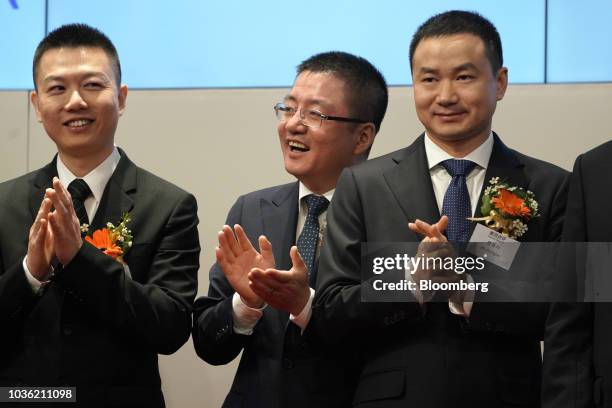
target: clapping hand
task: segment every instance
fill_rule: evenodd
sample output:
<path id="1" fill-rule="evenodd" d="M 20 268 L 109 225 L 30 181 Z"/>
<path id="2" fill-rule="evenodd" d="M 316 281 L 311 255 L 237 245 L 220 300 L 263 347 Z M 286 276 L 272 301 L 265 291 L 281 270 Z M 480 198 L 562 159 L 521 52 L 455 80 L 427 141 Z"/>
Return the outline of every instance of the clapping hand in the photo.
<path id="1" fill-rule="evenodd" d="M 254 308 L 261 308 L 264 304 L 264 300 L 250 288 L 248 274 L 254 268 L 259 268 L 266 269 L 275 267 L 275 262 L 271 244 L 265 236 L 260 236 L 258 240 L 260 253 L 253 247 L 242 227 L 237 223 L 233 229 L 226 224 L 219 233 L 218 238 L 219 245 L 215 250 L 217 263 L 221 268 L 224 274 L 234 289 L 241 297 L 244 303 L 248 306 Z"/>
<path id="2" fill-rule="evenodd" d="M 419 255 L 422 254 L 424 259 L 430 258 L 441 259 L 455 256 L 455 250 L 443 234 L 448 225 L 448 217 L 444 214 L 436 224 L 430 224 L 418 219 L 408 225 L 411 230 L 424 236 L 417 250 Z M 436 283 L 448 283 L 460 281 L 462 277 L 458 274 L 451 270 L 443 268 L 429 268 L 419 267 L 413 274 L 413 279 L 418 286 L 421 280 L 429 280 Z M 424 293 L 424 298 L 431 297 L 433 293 Z"/>
<path id="3" fill-rule="evenodd" d="M 301 312 L 309 300 L 310 292 L 308 273 L 308 269 L 301 257 L 296 246 L 291 246 L 290 255 L 292 262 L 292 267 L 289 271 L 273 269 L 254 268 L 249 274 L 252 290 L 269 305 L 275 308 L 286 311 L 295 316 Z"/>

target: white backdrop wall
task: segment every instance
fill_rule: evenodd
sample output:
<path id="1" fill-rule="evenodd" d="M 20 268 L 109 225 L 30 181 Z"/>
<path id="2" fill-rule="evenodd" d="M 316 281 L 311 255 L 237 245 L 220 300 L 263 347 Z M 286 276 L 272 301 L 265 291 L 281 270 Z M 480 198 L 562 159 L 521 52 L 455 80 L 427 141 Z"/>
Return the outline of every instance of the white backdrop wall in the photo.
<path id="1" fill-rule="evenodd" d="M 272 106 L 287 93 L 287 89 L 266 89 L 133 91 L 128 94 L 127 108 L 118 128 L 116 142 L 139 165 L 195 194 L 199 204 L 200 238 L 202 249 L 199 279 L 199 295 L 205 294 L 208 286 L 208 270 L 213 261 L 216 233 L 223 224 L 228 210 L 240 194 L 292 180 L 283 169 Z M 507 145 L 529 155 L 549 161 L 569 170 L 577 155 L 612 138 L 612 122 L 611 117 L 612 83 L 571 85 L 511 85 L 504 100 L 499 103 L 493 126 Z M 36 119 L 25 91 L 15 92 L 0 92 L 0 182 L 38 168 L 50 161 L 56 149 Z M 164 391 L 168 408 L 220 407 L 231 383 L 238 360 L 223 368 L 210 366 L 196 357 L 191 340 L 173 356 L 160 356 L 160 365 Z M 390 89 L 389 109 L 372 151 L 372 158 L 411 143 L 423 131 L 414 111 L 411 87 L 395 87 Z"/>

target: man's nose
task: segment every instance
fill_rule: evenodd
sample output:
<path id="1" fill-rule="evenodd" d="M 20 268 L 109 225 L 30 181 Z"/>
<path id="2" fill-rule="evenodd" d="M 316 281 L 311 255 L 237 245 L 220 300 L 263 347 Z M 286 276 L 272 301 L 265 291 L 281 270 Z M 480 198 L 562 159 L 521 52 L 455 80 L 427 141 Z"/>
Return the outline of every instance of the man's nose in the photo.
<path id="1" fill-rule="evenodd" d="M 441 81 L 438 96 L 438 103 L 442 105 L 451 105 L 457 103 L 458 97 L 457 99 L 457 94 L 454 86 L 452 81 Z"/>
<path id="2" fill-rule="evenodd" d="M 87 103 L 86 102 L 79 91 L 80 90 L 73 90 L 70 94 L 70 96 L 65 106 L 65 110 L 71 111 L 83 109 L 87 107 Z"/>
<path id="3" fill-rule="evenodd" d="M 303 124 L 301 117 L 301 110 L 299 110 L 291 117 L 285 122 L 285 126 L 288 131 L 292 133 L 304 133 L 308 127 Z"/>

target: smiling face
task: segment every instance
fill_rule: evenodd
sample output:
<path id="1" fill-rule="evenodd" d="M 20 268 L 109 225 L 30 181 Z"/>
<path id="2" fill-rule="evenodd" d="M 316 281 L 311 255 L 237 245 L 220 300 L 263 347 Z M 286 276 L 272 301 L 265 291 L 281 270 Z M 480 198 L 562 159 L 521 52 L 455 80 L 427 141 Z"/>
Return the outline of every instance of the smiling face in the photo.
<path id="1" fill-rule="evenodd" d="M 31 101 L 36 110 L 38 121 L 42 123 L 47 133 L 57 146 L 60 155 L 100 163 L 111 153 L 114 145 L 114 135 L 119 117 L 123 113 L 127 92 L 126 85 L 118 87 L 111 63 L 106 53 L 100 48 L 79 47 L 75 48 L 57 48 L 46 51 L 40 59 L 36 81 L 37 91 L 32 92 Z"/>
<path id="2" fill-rule="evenodd" d="M 299 112 L 291 118 L 278 123 L 278 132 L 286 171 L 296 177 L 312 191 L 321 194 L 333 189 L 343 168 L 352 165 L 355 159 L 366 151 L 373 141 L 373 124 L 357 124 L 328 120 L 324 120 L 320 128 L 308 127 L 301 123 Z M 298 75 L 290 92 L 284 99 L 285 106 L 305 111 L 315 110 L 325 115 L 351 117 L 348 105 L 344 81 L 329 73 L 305 71 Z"/>
<path id="3" fill-rule="evenodd" d="M 503 98 L 507 85 L 507 68 L 500 68 L 498 72 L 493 73 L 483 42 L 479 37 L 471 34 L 457 34 L 448 36 L 424 38 L 416 47 L 412 61 L 414 96 L 417 115 L 424 126 L 430 138 L 439 144 L 470 144 L 476 147 L 486 139 L 491 131 L 492 117 L 495 111 L 497 101 Z"/>

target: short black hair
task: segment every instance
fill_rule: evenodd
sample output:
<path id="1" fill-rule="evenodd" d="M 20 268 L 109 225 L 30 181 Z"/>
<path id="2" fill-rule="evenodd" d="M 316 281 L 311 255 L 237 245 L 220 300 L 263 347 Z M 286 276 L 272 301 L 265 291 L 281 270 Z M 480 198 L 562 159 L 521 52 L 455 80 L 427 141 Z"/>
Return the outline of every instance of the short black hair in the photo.
<path id="1" fill-rule="evenodd" d="M 65 47 L 68 48 L 89 47 L 102 49 L 107 55 L 112 65 L 118 86 L 121 84 L 121 68 L 117 50 L 109 38 L 103 33 L 97 29 L 85 24 L 75 23 L 60 26 L 46 35 L 44 39 L 39 43 L 34 54 L 33 63 L 33 79 L 35 88 L 37 87 L 36 80 L 39 62 L 45 52 L 51 50 Z"/>
<path id="2" fill-rule="evenodd" d="M 337 51 L 331 51 L 317 54 L 303 61 L 297 68 L 297 76 L 306 71 L 316 73 L 329 73 L 342 80 L 346 86 L 349 108 L 353 117 L 373 122 L 378 133 L 387 108 L 388 102 L 388 89 L 384 77 L 377 68 L 364 58 L 349 53 Z"/>
<path id="3" fill-rule="evenodd" d="M 500 36 L 495 26 L 488 20 L 478 13 L 469 11 L 452 10 L 434 16 L 430 18 L 418 28 L 412 39 L 410 46 L 410 64 L 412 69 L 414 53 L 419 43 L 426 38 L 450 36 L 457 34 L 471 34 L 480 38 L 484 43 L 487 56 L 494 74 L 503 66 L 503 57 L 502 46 Z"/>

